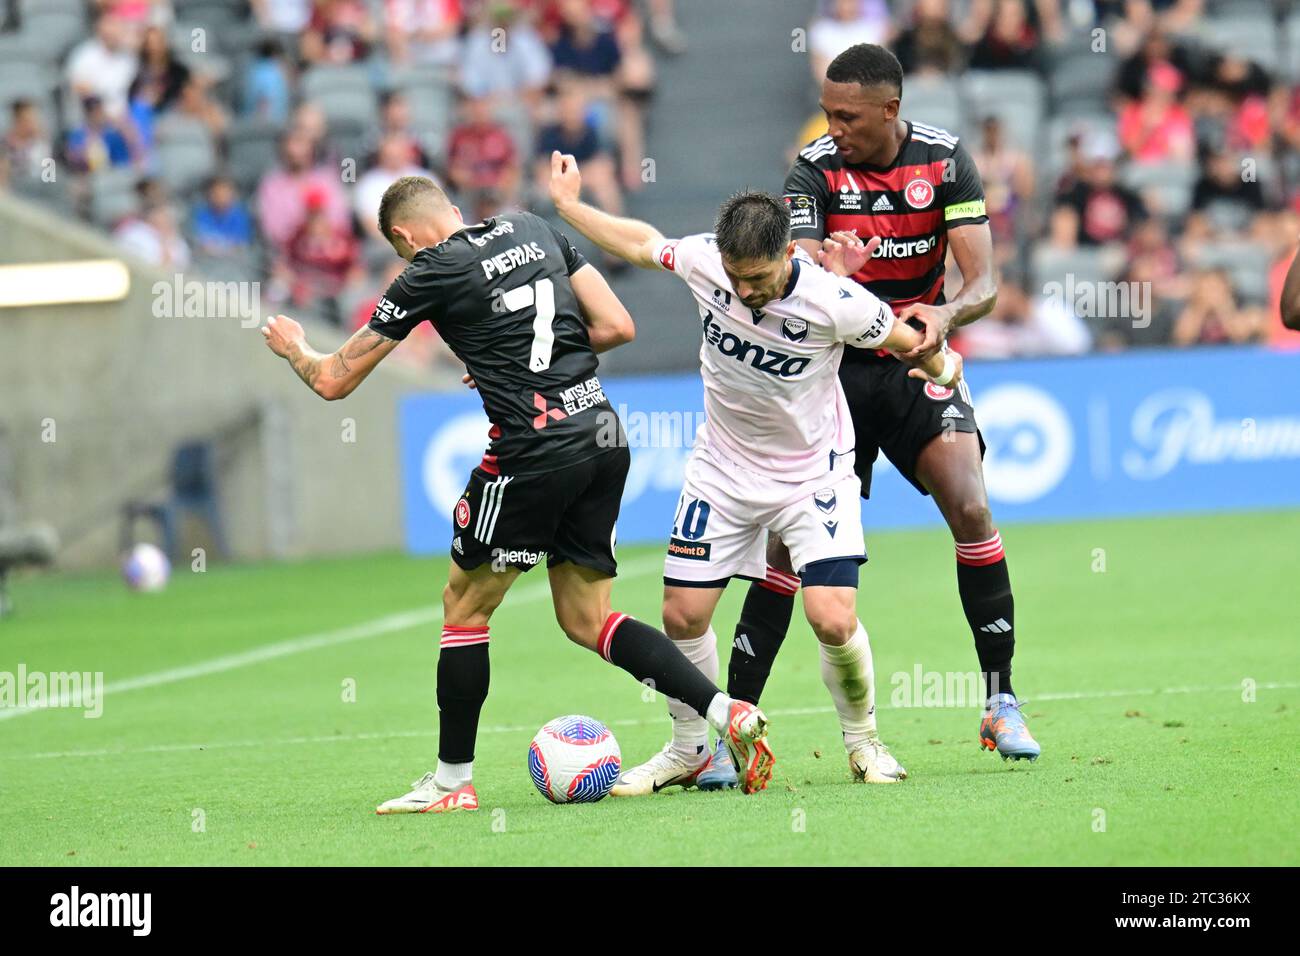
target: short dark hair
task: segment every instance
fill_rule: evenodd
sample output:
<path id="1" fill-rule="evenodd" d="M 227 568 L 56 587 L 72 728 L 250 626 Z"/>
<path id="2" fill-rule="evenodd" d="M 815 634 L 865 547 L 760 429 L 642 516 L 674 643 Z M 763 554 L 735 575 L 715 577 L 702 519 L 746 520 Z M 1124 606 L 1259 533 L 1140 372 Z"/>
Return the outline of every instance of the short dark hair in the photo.
<path id="1" fill-rule="evenodd" d="M 378 224 L 381 234 L 391 242 L 393 237 L 390 231 L 394 221 L 405 215 L 410 208 L 420 201 L 430 201 L 435 209 L 451 204 L 441 188 L 431 178 L 420 176 L 404 176 L 393 182 L 386 190 L 381 200 L 378 212 Z"/>
<path id="2" fill-rule="evenodd" d="M 895 90 L 901 99 L 903 78 L 903 69 L 895 55 L 887 49 L 876 44 L 862 43 L 850 47 L 838 55 L 827 68 L 826 79 L 838 83 L 855 83 L 864 86 L 886 85 Z"/>
<path id="3" fill-rule="evenodd" d="M 770 260 L 782 257 L 790 240 L 790 210 L 784 201 L 767 192 L 747 190 L 732 195 L 720 208 L 715 226 L 716 243 L 722 256 L 731 261 L 739 261 L 759 259 Z"/>

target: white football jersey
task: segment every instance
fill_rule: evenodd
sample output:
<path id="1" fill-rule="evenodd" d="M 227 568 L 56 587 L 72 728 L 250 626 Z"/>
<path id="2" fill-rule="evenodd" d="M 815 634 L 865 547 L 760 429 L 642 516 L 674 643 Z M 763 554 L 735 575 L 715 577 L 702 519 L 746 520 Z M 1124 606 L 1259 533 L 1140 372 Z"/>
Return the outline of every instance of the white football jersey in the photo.
<path id="1" fill-rule="evenodd" d="M 850 454 L 855 444 L 853 427 L 838 375 L 844 345 L 877 349 L 889 335 L 895 319 L 888 305 L 856 283 L 821 269 L 802 248 L 794 253 L 791 278 L 784 295 L 758 311 L 747 308 L 731 289 L 713 235 L 703 234 L 663 242 L 656 251 L 657 264 L 686 281 L 697 301 L 704 332 L 700 352 L 707 422 L 698 435 L 710 448 L 742 466 L 783 481 L 804 481 L 832 470 L 835 457 Z"/>

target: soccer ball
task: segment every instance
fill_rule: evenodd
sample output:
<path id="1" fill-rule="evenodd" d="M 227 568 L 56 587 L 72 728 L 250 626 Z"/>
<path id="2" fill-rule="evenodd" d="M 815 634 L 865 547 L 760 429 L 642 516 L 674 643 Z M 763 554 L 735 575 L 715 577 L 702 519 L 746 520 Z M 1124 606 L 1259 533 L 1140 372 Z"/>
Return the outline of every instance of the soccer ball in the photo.
<path id="1" fill-rule="evenodd" d="M 542 727 L 532 741 L 528 756 L 529 773 L 539 792 L 554 803 L 596 802 L 607 795 L 618 777 L 621 767 L 621 754 L 616 740 L 608 728 L 599 721 L 587 716 L 571 715 L 556 718 Z"/>
<path id="2" fill-rule="evenodd" d="M 122 563 L 122 575 L 128 587 L 133 591 L 150 592 L 162 590 L 167 584 L 171 570 L 168 558 L 157 546 L 149 543 L 138 543 L 128 552 Z"/>

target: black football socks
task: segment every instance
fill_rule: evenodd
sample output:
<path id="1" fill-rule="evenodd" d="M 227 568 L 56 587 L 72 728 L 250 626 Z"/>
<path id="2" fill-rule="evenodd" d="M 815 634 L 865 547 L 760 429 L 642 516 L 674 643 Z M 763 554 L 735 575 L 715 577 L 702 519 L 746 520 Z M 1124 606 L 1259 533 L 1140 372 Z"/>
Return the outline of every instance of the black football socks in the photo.
<path id="1" fill-rule="evenodd" d="M 972 631 L 988 697 L 1001 693 L 1012 694 L 1011 669 L 1014 646 L 1014 604 L 1005 554 L 1000 536 L 995 530 L 993 537 L 984 542 L 956 544 L 957 572 L 959 592 L 965 614 Z"/>

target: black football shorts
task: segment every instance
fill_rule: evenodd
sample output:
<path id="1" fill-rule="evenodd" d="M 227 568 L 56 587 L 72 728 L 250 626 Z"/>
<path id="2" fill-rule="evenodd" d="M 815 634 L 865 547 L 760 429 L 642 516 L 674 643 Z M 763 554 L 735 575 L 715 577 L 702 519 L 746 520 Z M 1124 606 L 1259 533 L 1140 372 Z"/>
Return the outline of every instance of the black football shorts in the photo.
<path id="1" fill-rule="evenodd" d="M 908 376 L 909 366 L 891 357 L 877 357 L 867 361 L 842 364 L 840 376 L 856 434 L 855 469 L 861 481 L 863 498 L 869 498 L 873 465 L 880 451 L 921 494 L 929 493 L 917 478 L 915 468 L 920 451 L 935 437 L 951 431 L 975 433 L 979 437 L 981 456 L 986 448 L 979 431 L 967 386 L 963 379 L 955 388 L 942 387 Z"/>
<path id="2" fill-rule="evenodd" d="M 453 509 L 452 561 L 467 571 L 490 562 L 497 571 L 511 566 L 526 572 L 546 558 L 548 567 L 568 561 L 612 576 L 616 575 L 615 527 L 631 457 L 625 444 L 603 450 L 594 458 L 549 472 L 520 475 L 494 474 L 476 466 L 465 490 Z"/>

